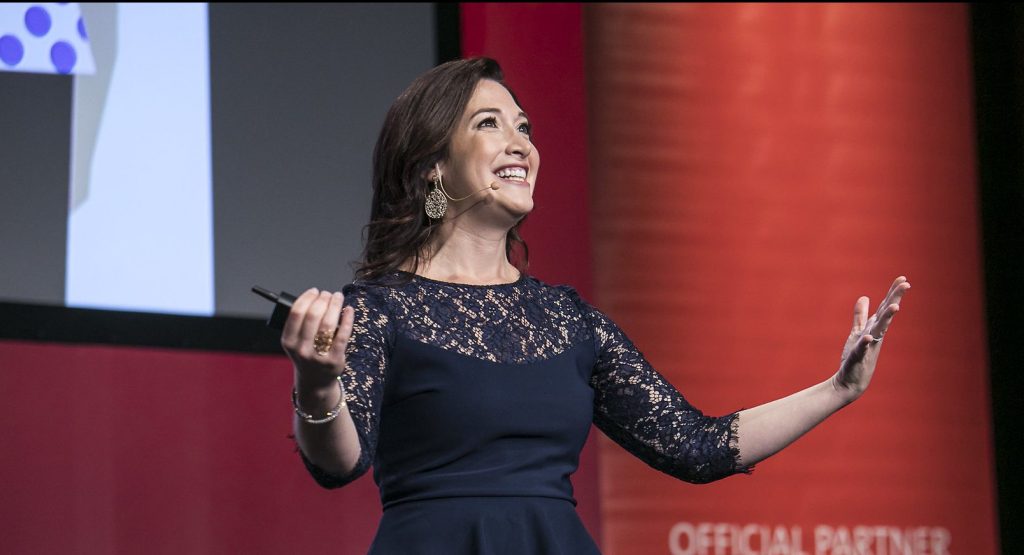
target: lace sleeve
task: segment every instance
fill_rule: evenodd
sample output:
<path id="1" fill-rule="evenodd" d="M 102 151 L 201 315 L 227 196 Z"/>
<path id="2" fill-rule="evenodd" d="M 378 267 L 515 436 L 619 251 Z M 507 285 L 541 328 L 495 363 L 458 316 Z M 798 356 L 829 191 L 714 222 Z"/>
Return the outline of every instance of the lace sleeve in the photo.
<path id="1" fill-rule="evenodd" d="M 314 464 L 299 450 L 303 462 L 315 481 L 324 488 L 338 488 L 350 483 L 365 473 L 372 464 L 377 443 L 380 405 L 383 394 L 385 374 L 393 342 L 393 321 L 389 314 L 384 300 L 370 287 L 358 284 L 350 284 L 343 288 L 344 306 L 352 306 L 354 310 L 354 319 L 352 335 L 346 350 L 346 367 L 342 375 L 348 409 L 356 428 L 360 445 L 360 453 L 356 466 L 346 475 L 332 474 Z"/>
<path id="2" fill-rule="evenodd" d="M 717 417 L 706 416 L 687 402 L 680 392 L 650 365 L 642 354 L 620 328 L 603 313 L 581 300 L 577 300 L 585 319 L 593 330 L 597 358 L 590 382 L 595 392 L 594 423 L 610 438 L 655 469 L 690 483 L 706 483 L 740 472 L 750 473 L 751 469 L 739 467 L 738 428 L 738 413 Z"/>

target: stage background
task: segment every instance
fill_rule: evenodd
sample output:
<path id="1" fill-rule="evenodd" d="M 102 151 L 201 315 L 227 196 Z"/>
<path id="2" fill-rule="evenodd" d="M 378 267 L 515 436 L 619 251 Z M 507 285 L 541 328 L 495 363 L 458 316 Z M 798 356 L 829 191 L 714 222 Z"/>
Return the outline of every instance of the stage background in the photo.
<path id="1" fill-rule="evenodd" d="M 896 276 L 906 274 L 914 285 L 886 340 L 878 371 L 866 396 L 757 469 L 753 475 L 692 487 L 647 470 L 628 454 L 604 441 L 599 452 L 606 553 L 705 553 L 701 542 L 728 543 L 727 553 L 845 553 L 856 545 L 870 553 L 996 553 L 995 502 L 979 232 L 968 11 L 964 5 L 593 5 L 586 18 L 593 210 L 596 299 L 630 334 L 654 364 L 696 404 L 714 415 L 757 405 L 827 379 L 835 370 L 857 296 L 868 295 L 878 303 Z"/>
<path id="2" fill-rule="evenodd" d="M 690 538 L 750 538 L 750 552 L 762 553 L 765 541 L 786 545 L 776 553 L 815 552 L 815 528 L 825 525 L 831 554 L 857 526 L 890 527 L 940 543 L 948 530 L 951 553 L 998 553 L 1024 549 L 1013 523 L 1021 482 L 1012 473 L 1020 405 L 1022 254 L 1021 10 L 958 5 L 870 6 L 463 5 L 434 8 L 438 62 L 462 52 L 497 56 L 535 123 L 544 164 L 535 211 L 523 230 L 531 246 L 532 272 L 547 281 L 569 283 L 617 320 L 653 363 L 698 406 L 714 414 L 754 405 L 818 382 L 834 371 L 853 300 L 863 293 L 878 301 L 893 276 L 903 272 L 914 282 L 869 395 L 748 476 L 699 487 L 679 483 L 643 466 L 598 434 L 592 435 L 576 484 L 580 513 L 607 553 L 702 553 Z M 175 318 L 5 303 L 0 305 L 0 421 L 4 549 L 16 553 L 80 553 L 365 552 L 380 513 L 376 492 L 368 477 L 341 491 L 319 490 L 303 472 L 288 440 L 290 371 L 259 320 Z M 18 140 L 40 139 L 22 104 L 0 105 L 0 129 L 33 129 Z M 318 245 L 299 243 L 289 265 L 330 272 L 354 257 L 347 252 L 327 266 L 314 264 Z M 1001 531 L 996 528 L 989 375 L 994 383 Z M 310 164 L 321 183 L 343 180 L 327 149 Z M 297 12 L 329 22 L 330 7 L 288 6 L 272 13 L 284 21 Z M 26 239 L 26 218 L 0 226 L 4 245 Z M 6 172 L 0 182 L 10 207 L 24 176 Z M 236 152 L 225 172 L 253 173 L 254 161 Z M 66 191 L 65 173 L 53 170 L 46 185 Z M 58 97 L 66 77 L 40 76 Z M 381 66 L 379 79 L 404 84 L 409 80 Z M 338 190 L 367 196 L 366 185 L 347 183 Z M 30 268 L 23 259 L 6 255 L 4 268 Z M 370 50 L 352 54 L 374 68 Z M 280 160 L 302 165 L 297 149 Z M 287 132 L 300 149 L 303 128 Z M 333 222 L 324 222 L 323 235 L 337 234 Z M 241 34 L 239 44 L 263 38 Z M 273 84 L 273 65 L 262 76 Z"/>

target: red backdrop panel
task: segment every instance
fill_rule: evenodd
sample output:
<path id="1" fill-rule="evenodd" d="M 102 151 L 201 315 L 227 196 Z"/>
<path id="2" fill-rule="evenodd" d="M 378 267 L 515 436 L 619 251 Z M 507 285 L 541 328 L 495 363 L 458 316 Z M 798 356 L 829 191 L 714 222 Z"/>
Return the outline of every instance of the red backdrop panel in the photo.
<path id="1" fill-rule="evenodd" d="M 766 402 L 826 379 L 835 371 L 855 299 L 865 293 L 878 303 L 894 277 L 905 273 L 914 285 L 888 337 L 876 379 L 867 395 L 748 476 L 702 486 L 684 484 L 651 470 L 607 440 L 600 447 L 604 545 L 607 553 L 841 553 L 858 543 L 871 553 L 996 553 L 994 499 L 979 252 L 967 7 L 960 5 L 682 5 L 600 4 L 585 9 L 590 110 L 596 295 L 600 305 L 626 330 L 653 363 L 698 407 L 716 415 Z"/>
<path id="2" fill-rule="evenodd" d="M 530 271 L 547 282 L 572 284 L 588 299 L 591 293 L 591 263 L 586 108 L 582 27 L 582 7 L 578 4 L 540 4 L 462 3 L 461 8 L 462 47 L 464 56 L 486 55 L 497 59 L 534 125 L 534 142 L 541 156 L 541 169 L 534 195 L 535 207 L 521 229 L 530 247 Z M 595 539 L 600 537 L 595 430 L 581 456 L 580 469 L 573 477 L 578 512 Z"/>
<path id="3" fill-rule="evenodd" d="M 129 348 L 77 346 L 0 341 L 0 435 L 5 443 L 0 451 L 3 553 L 320 553 L 365 554 L 380 516 L 376 487 L 368 475 L 342 490 L 325 491 L 314 483 L 300 463 L 290 435 L 292 365 L 283 357 Z"/>

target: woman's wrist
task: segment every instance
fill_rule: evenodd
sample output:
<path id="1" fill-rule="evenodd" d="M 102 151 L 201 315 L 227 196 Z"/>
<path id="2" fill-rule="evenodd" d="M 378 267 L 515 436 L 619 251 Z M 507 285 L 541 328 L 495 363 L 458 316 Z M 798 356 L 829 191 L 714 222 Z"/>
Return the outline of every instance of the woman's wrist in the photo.
<path id="1" fill-rule="evenodd" d="M 299 405 L 307 412 L 322 413 L 333 408 L 339 404 L 342 395 L 337 378 L 333 375 L 315 376 L 305 376 L 296 371 L 295 374 L 294 387 L 296 391 Z"/>
<path id="2" fill-rule="evenodd" d="M 305 422 L 309 424 L 325 424 L 331 422 L 341 414 L 346 405 L 345 400 L 344 388 L 340 376 L 337 376 L 335 380 L 338 391 L 338 402 L 333 408 L 324 412 L 324 414 L 318 416 L 303 409 L 299 402 L 297 390 L 293 388 L 292 395 L 292 402 L 295 413 Z"/>
<path id="3" fill-rule="evenodd" d="M 834 398 L 834 402 L 838 404 L 837 410 L 851 403 L 857 399 L 862 392 L 857 392 L 842 383 L 840 379 L 839 373 L 835 373 L 828 381 L 828 390 Z"/>

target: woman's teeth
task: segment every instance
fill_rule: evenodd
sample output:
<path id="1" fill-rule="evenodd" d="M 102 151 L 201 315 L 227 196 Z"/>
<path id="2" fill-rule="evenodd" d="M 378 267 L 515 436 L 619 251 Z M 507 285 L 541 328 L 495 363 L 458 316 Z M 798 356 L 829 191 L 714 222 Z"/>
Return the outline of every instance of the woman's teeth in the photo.
<path id="1" fill-rule="evenodd" d="M 499 178 L 515 181 L 525 181 L 526 175 L 526 170 L 522 168 L 505 168 L 496 172 L 496 174 Z"/>

